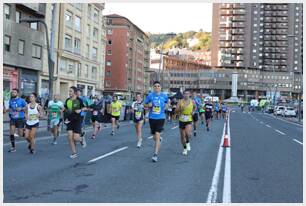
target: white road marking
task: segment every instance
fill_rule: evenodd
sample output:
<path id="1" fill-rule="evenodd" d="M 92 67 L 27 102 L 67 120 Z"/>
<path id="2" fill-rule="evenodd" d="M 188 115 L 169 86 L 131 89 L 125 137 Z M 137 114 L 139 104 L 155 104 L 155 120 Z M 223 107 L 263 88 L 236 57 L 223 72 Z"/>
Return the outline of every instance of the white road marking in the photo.
<path id="1" fill-rule="evenodd" d="M 226 150 L 225 163 L 224 175 L 223 190 L 223 199 L 222 197 L 223 203 L 231 203 L 231 149 L 232 148 L 228 147 L 224 150 Z M 231 137 L 229 119 L 230 119 L 230 115 L 229 114 L 228 121 L 228 139 L 230 145 L 230 143 Z"/>
<path id="2" fill-rule="evenodd" d="M 265 125 L 270 128 L 271 128 L 271 126 L 267 124 Z"/>
<path id="3" fill-rule="evenodd" d="M 222 146 L 224 140 L 225 128 L 226 128 L 225 125 L 227 124 L 224 124 L 223 132 L 219 149 L 218 153 L 217 158 L 216 164 L 213 177 L 212 179 L 212 183 L 208 194 L 207 201 L 205 202 L 210 203 L 215 203 L 217 198 L 217 193 L 219 178 L 221 170 L 221 166 L 223 154 L 223 150 L 224 148 Z"/>
<path id="4" fill-rule="evenodd" d="M 108 153 L 93 159 L 88 161 L 88 163 L 91 163 L 106 157 L 121 151 L 126 149 L 129 147 L 126 146 L 124 147 L 123 147 Z"/>
<path id="5" fill-rule="evenodd" d="M 289 121 L 279 118 L 275 117 L 276 116 L 270 115 L 265 113 L 266 116 L 272 118 L 282 121 L 288 123 L 298 126 L 303 127 L 303 125 L 301 124 L 296 123 Z"/>
<path id="6" fill-rule="evenodd" d="M 179 125 L 175 126 L 172 128 L 170 129 L 175 129 L 179 127 L 177 126 Z"/>
<path id="7" fill-rule="evenodd" d="M 276 129 L 275 130 L 275 131 L 283 135 L 284 135 L 286 134 Z"/>
<path id="8" fill-rule="evenodd" d="M 263 124 L 262 120 L 260 123 L 261 124 Z"/>
<path id="9" fill-rule="evenodd" d="M 295 139 L 292 140 L 294 141 L 302 145 L 303 145 L 303 143 Z"/>
<path id="10" fill-rule="evenodd" d="M 233 110 L 232 113 L 233 111 L 233 113 L 237 111 Z"/>

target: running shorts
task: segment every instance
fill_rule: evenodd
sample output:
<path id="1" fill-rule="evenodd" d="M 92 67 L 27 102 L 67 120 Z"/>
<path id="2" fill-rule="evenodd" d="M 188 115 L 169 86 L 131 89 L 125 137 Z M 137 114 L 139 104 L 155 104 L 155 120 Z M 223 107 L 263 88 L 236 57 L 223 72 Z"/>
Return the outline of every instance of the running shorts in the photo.
<path id="1" fill-rule="evenodd" d="M 151 130 L 151 134 L 155 134 L 156 132 L 160 133 L 162 132 L 164 128 L 163 128 L 165 120 L 166 119 L 149 119 L 149 122 Z"/>

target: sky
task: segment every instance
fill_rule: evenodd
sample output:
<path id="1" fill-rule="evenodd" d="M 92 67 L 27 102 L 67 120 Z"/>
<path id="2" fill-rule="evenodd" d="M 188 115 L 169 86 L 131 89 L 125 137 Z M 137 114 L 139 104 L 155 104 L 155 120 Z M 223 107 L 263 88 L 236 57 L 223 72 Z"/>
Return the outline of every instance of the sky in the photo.
<path id="1" fill-rule="evenodd" d="M 204 31 L 211 32 L 212 22 L 212 3 L 199 3 L 195 2 L 191 3 L 163 3 L 159 2 L 155 3 L 123 3 L 113 2 L 111 3 L 105 3 L 104 15 L 111 14 L 117 14 L 126 17 L 141 29 L 145 32 L 156 33 L 168 33 L 172 32 L 177 33 L 189 31 L 191 30 L 198 31 L 201 29 Z"/>

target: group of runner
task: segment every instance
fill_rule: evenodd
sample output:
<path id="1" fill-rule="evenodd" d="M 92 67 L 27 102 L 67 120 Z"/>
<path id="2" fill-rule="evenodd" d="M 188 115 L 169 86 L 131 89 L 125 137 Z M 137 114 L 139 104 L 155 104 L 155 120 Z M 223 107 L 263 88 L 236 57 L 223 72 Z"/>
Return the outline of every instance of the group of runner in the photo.
<path id="1" fill-rule="evenodd" d="M 193 124 L 194 137 L 197 133 L 197 123 L 200 115 L 203 124 L 205 116 L 207 132 L 209 131 L 211 119 L 213 115 L 213 105 L 209 99 L 206 103 L 195 91 L 191 94 L 188 90 L 184 91 L 184 98 L 178 101 L 175 98 L 172 102 L 165 93 L 161 92 L 161 82 L 155 81 L 153 85 L 153 92 L 149 93 L 144 101 L 141 94 L 137 94 L 135 100 L 132 105 L 133 120 L 135 125 L 137 142 L 138 149 L 142 146 L 142 128 L 147 112 L 147 116 L 150 125 L 151 133 L 155 142 L 152 161 L 157 162 L 160 149 L 161 141 L 162 140 L 160 135 L 164 128 L 165 119 L 170 117 L 169 121 L 175 121 L 178 116 L 181 141 L 183 148 L 183 155 L 186 155 L 191 150 L 190 141 Z M 49 101 L 48 106 L 48 116 L 49 126 L 53 135 L 53 139 L 52 144 L 56 146 L 59 135 L 59 129 L 61 122 L 67 126 L 68 140 L 72 154 L 69 157 L 73 159 L 78 156 L 77 149 L 77 143 L 80 143 L 82 147 L 86 147 L 86 143 L 85 132 L 83 132 L 85 112 L 91 112 L 91 119 L 93 128 L 93 132 L 90 138 L 95 139 L 102 128 L 101 122 L 105 122 L 105 116 L 110 113 L 111 123 L 111 135 L 115 135 L 115 130 L 120 128 L 119 118 L 121 117 L 122 104 L 115 95 L 113 96 L 111 104 L 106 104 L 104 100 L 97 97 L 93 97 L 93 102 L 90 103 L 85 97 L 81 96 L 81 90 L 73 86 L 69 90 L 69 96 L 64 103 L 59 100 L 59 95 L 55 94 L 53 100 Z M 9 152 L 16 152 L 15 137 L 15 129 L 18 129 L 19 136 L 25 137 L 28 142 L 28 148 L 31 154 L 35 154 L 35 138 L 37 129 L 39 125 L 39 120 L 43 114 L 41 106 L 36 101 L 37 96 L 34 92 L 30 96 L 30 103 L 27 104 L 24 99 L 18 97 L 19 89 L 13 89 L 9 103 L 10 131 L 10 135 L 11 147 Z M 227 110 L 226 105 L 218 106 L 225 115 Z"/>

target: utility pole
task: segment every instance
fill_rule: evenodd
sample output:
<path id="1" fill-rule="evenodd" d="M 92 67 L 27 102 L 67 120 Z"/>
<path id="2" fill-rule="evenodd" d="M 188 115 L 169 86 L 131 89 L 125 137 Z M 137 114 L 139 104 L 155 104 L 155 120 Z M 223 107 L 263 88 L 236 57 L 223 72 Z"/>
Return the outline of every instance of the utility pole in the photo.
<path id="1" fill-rule="evenodd" d="M 50 57 L 53 62 L 53 67 L 52 72 L 48 73 L 52 75 L 53 76 L 49 77 L 49 90 L 50 92 L 49 97 L 52 98 L 53 98 L 53 81 L 55 81 L 54 76 L 54 66 L 55 58 L 54 54 L 55 36 L 55 31 L 57 23 L 57 6 L 58 4 L 53 2 L 52 7 L 53 5 L 52 16 L 51 32 L 50 39 Z M 50 82 L 51 79 L 51 84 Z"/>

